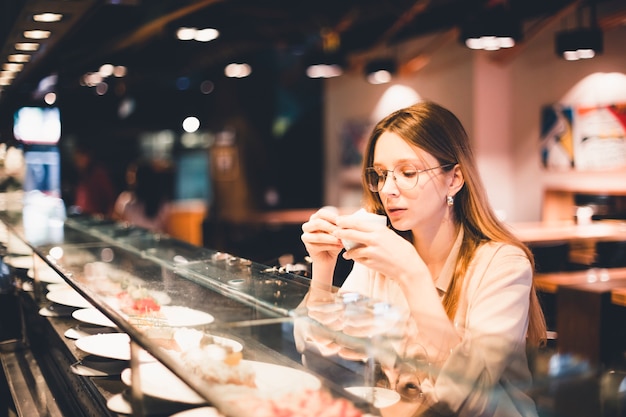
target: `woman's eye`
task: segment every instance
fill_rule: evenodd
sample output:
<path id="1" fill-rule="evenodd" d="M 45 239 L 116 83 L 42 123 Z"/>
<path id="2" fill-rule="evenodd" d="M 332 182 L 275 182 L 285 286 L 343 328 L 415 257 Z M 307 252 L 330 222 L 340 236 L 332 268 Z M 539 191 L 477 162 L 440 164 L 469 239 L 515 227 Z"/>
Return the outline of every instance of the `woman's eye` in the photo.
<path id="1" fill-rule="evenodd" d="M 406 177 L 407 178 L 412 178 L 419 174 L 418 173 L 416 169 L 412 167 L 408 167 L 406 168 L 402 168 L 400 171 L 402 176 Z"/>

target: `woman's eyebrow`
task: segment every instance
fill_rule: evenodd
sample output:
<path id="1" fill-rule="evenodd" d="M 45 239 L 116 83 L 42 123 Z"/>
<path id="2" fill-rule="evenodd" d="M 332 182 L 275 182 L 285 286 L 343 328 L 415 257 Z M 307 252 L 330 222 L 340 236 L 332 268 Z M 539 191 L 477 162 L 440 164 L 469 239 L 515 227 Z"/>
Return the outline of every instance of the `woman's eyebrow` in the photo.
<path id="1" fill-rule="evenodd" d="M 403 164 L 408 164 L 415 165 L 415 166 L 424 164 L 424 162 L 418 159 L 399 159 L 401 160 L 396 160 L 393 165 L 396 166 Z M 373 161 L 373 166 L 382 166 L 385 164 L 374 162 Z"/>

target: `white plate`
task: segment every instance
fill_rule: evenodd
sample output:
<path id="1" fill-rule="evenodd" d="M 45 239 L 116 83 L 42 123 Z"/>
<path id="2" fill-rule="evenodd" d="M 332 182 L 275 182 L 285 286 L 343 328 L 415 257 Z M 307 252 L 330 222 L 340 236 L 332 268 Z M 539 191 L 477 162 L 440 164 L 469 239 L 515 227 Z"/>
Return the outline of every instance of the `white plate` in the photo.
<path id="1" fill-rule="evenodd" d="M 83 337 L 75 341 L 76 346 L 82 351 L 94 355 L 113 359 L 124 360 L 130 360 L 130 337 L 125 333 L 108 333 L 104 334 L 99 334 Z M 156 361 L 154 357 L 144 350 L 140 349 L 139 360 L 143 362 L 149 362 Z"/>
<path id="2" fill-rule="evenodd" d="M 160 325 L 174 327 L 192 327 L 206 325 L 211 323 L 214 321 L 214 317 L 207 313 L 182 306 L 161 306 L 159 311 L 155 319 Z M 149 324 L 151 320 L 151 316 L 131 316 L 132 319 L 137 322 L 145 322 Z"/>
<path id="3" fill-rule="evenodd" d="M 110 397 L 107 401 L 107 408 L 112 411 L 116 413 L 121 414 L 131 415 L 133 411 L 132 406 L 126 399 L 122 393 L 118 393 Z"/>
<path id="4" fill-rule="evenodd" d="M 72 287 L 68 284 L 65 282 L 61 282 L 63 283 L 55 283 L 47 284 L 46 288 L 49 292 L 51 291 L 55 291 L 72 289 Z"/>
<path id="5" fill-rule="evenodd" d="M 41 282 L 48 283 L 61 283 L 65 282 L 61 276 L 53 269 L 41 267 L 37 269 L 37 280 Z M 28 277 L 35 279 L 35 274 L 34 269 L 30 268 L 27 273 Z"/>
<path id="6" fill-rule="evenodd" d="M 345 390 L 371 403 L 375 408 L 386 408 L 398 402 L 401 397 L 396 391 L 379 387 L 373 387 L 364 386 L 360 387 L 351 387 L 345 388 Z"/>
<path id="7" fill-rule="evenodd" d="M 4 258 L 5 263 L 15 268 L 22 269 L 27 269 L 32 268 L 34 263 L 33 256 L 8 256 Z"/>
<path id="8" fill-rule="evenodd" d="M 214 407 L 204 406 L 206 407 L 200 407 L 187 410 L 171 415 L 170 417 L 223 417 Z"/>
<path id="9" fill-rule="evenodd" d="M 189 387 L 167 368 L 159 362 L 145 363 L 140 365 L 141 389 L 144 394 L 157 398 L 177 402 L 192 404 L 204 404 L 207 402 L 203 398 Z M 121 379 L 123 383 L 130 387 L 131 385 L 131 369 L 127 368 L 121 372 Z"/>
<path id="10" fill-rule="evenodd" d="M 113 322 L 100 311 L 95 308 L 92 307 L 88 308 L 84 308 L 76 310 L 72 312 L 72 317 L 82 322 L 95 325 L 106 327 L 117 327 Z"/>
<path id="11" fill-rule="evenodd" d="M 29 255 L 33 252 L 31 248 L 25 243 L 20 240 L 16 239 L 10 239 L 7 246 L 7 252 L 11 254 L 24 255 Z"/>
<path id="12" fill-rule="evenodd" d="M 259 396 L 266 398 L 284 395 L 288 393 L 310 389 L 316 390 L 321 388 L 321 381 L 313 375 L 303 371 L 283 366 L 260 362 L 245 360 L 241 363 L 246 363 L 253 367 L 256 376 L 255 380 Z M 141 382 L 141 389 L 144 394 L 157 398 L 192 404 L 202 404 L 206 401 L 183 382 L 160 362 L 153 362 L 140 364 Z M 121 373 L 122 382 L 130 386 L 131 377 L 129 367 Z M 248 390 L 241 391 L 249 394 Z"/>
<path id="13" fill-rule="evenodd" d="M 91 303 L 83 297 L 76 291 L 70 287 L 71 288 L 51 291 L 46 294 L 47 299 L 58 304 L 74 307 L 81 308 L 93 307 Z"/>

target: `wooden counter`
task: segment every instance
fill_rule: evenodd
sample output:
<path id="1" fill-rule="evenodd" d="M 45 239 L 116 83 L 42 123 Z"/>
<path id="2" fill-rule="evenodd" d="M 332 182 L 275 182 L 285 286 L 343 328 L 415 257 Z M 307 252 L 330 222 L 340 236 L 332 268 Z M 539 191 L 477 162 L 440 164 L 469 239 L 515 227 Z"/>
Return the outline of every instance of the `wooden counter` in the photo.
<path id="1" fill-rule="evenodd" d="M 525 243 L 529 245 L 539 245 L 565 243 L 573 243 L 583 241 L 590 241 L 594 242 L 603 241 L 626 241 L 626 221 L 610 220 L 599 220 L 587 225 L 579 225 L 572 221 L 531 222 L 515 223 L 509 225 L 511 231 L 520 239 Z"/>
<path id="2" fill-rule="evenodd" d="M 536 288 L 540 291 L 548 293 L 556 293 L 559 288 L 564 286 L 579 285 L 586 285 L 601 284 L 609 282 L 613 285 L 619 285 L 624 287 L 624 297 L 626 306 L 626 268 L 592 268 L 592 269 L 581 271 L 575 271 L 548 273 L 537 273 L 534 277 L 534 281 Z"/>
<path id="3" fill-rule="evenodd" d="M 560 353 L 569 353 L 579 355 L 589 360 L 592 365 L 605 369 L 622 360 L 626 346 L 626 341 L 623 329 L 624 317 L 624 309 L 619 308 L 612 303 L 612 292 L 617 288 L 626 288 L 626 280 L 610 280 L 601 282 L 560 286 L 557 293 L 556 300 L 557 307 L 556 328 L 558 335 L 557 348 Z"/>
<path id="4" fill-rule="evenodd" d="M 608 366 L 621 357 L 621 353 L 626 347 L 623 331 L 619 331 L 626 309 L 618 310 L 618 305 L 626 306 L 626 268 L 592 268 L 587 270 L 549 273 L 538 273 L 533 277 L 537 290 L 553 296 L 544 299 L 549 312 L 555 314 L 555 329 L 557 336 L 557 347 L 559 352 L 577 354 L 587 359 L 594 365 Z"/>

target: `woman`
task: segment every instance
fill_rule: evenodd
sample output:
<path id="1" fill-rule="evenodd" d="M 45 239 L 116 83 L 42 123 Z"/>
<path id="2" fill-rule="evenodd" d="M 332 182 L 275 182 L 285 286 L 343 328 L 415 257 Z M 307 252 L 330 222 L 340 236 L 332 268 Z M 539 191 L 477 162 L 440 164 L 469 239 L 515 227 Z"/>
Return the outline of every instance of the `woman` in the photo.
<path id="1" fill-rule="evenodd" d="M 136 164 L 131 164 L 127 171 L 127 182 L 130 189 L 123 192 L 119 195 L 115 204 L 115 218 L 129 223 L 135 226 L 144 228 L 156 233 L 167 233 L 169 221 L 171 214 L 171 203 L 173 195 L 173 175 L 169 164 L 157 161 L 142 161 Z"/>
<path id="2" fill-rule="evenodd" d="M 389 227 L 374 225 L 357 216 L 339 216 L 336 210 L 321 208 L 302 227 L 302 239 L 312 261 L 312 288 L 329 288 L 334 267 L 345 240 L 358 243 L 342 255 L 356 263 L 340 290 L 359 293 L 407 309 L 410 320 L 404 355 L 425 350 L 436 371 L 430 377 L 420 381 L 421 411 L 470 416 L 536 416 L 535 404 L 523 391 L 532 381 L 525 354 L 526 341 L 536 345 L 542 344 L 546 337 L 545 322 L 532 282 L 533 264 L 531 253 L 494 215 L 480 180 L 467 135 L 459 120 L 448 110 L 431 102 L 422 102 L 390 114 L 375 126 L 365 149 L 363 170 L 364 206 L 368 211 L 388 216 Z M 392 387 L 402 378 L 389 380 Z"/>

